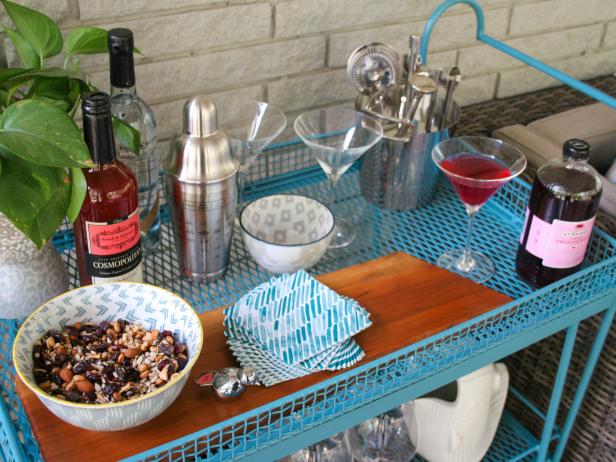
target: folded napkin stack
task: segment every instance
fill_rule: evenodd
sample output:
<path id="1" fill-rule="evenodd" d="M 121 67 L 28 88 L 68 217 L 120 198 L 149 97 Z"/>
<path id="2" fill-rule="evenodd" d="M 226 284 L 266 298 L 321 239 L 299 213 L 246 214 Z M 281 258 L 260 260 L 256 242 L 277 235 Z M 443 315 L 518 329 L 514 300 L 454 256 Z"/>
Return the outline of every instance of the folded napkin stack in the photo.
<path id="1" fill-rule="evenodd" d="M 243 367 L 252 367 L 263 384 L 268 386 L 323 370 L 337 370 L 351 366 L 364 357 L 364 351 L 351 337 L 370 326 L 369 313 L 354 300 L 341 296 L 316 280 L 303 271 L 273 279 L 255 288 L 225 311 L 225 332 L 230 348 Z"/>

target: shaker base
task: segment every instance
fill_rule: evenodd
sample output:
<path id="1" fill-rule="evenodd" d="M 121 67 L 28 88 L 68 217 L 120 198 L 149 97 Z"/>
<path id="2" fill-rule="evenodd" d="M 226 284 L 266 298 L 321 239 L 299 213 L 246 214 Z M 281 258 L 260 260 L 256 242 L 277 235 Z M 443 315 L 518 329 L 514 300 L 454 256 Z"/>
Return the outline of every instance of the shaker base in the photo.
<path id="1" fill-rule="evenodd" d="M 201 273 L 194 273 L 185 271 L 182 275 L 183 279 L 188 279 L 194 282 L 201 283 L 212 283 L 217 281 L 223 278 L 226 273 L 228 268 L 226 268 L 214 273 L 209 273 L 205 274 Z"/>

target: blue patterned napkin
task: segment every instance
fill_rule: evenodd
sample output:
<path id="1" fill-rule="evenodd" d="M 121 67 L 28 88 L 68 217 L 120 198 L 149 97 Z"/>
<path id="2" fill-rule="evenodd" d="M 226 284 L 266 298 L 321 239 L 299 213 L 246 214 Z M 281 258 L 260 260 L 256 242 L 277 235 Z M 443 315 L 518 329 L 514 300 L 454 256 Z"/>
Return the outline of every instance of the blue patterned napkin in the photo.
<path id="1" fill-rule="evenodd" d="M 241 365 L 253 367 L 262 382 L 267 386 L 322 370 L 338 370 L 352 365 L 364 357 L 364 352 L 351 337 L 371 325 L 368 312 L 355 301 L 340 295 L 317 281 L 303 270 L 290 275 L 284 275 L 262 284 L 247 294 L 234 305 L 225 310 L 225 327 L 229 346 Z"/>

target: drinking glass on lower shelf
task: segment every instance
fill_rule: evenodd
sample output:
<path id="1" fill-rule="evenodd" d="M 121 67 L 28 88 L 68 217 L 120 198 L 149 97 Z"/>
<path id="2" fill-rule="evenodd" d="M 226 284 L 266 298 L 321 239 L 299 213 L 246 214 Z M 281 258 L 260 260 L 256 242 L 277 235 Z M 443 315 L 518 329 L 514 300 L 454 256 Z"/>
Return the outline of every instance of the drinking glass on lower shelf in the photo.
<path id="1" fill-rule="evenodd" d="M 356 462 L 409 462 L 415 455 L 416 449 L 412 442 L 401 407 L 397 407 L 374 418 L 367 420 L 345 432 L 345 437 L 351 454 Z M 413 407 L 406 405 L 407 420 L 414 418 Z M 417 425 L 413 425 L 412 431 L 417 431 Z M 415 434 L 413 441 L 419 441 Z"/>
<path id="2" fill-rule="evenodd" d="M 294 453 L 278 461 L 279 462 L 348 462 L 352 459 L 348 449 L 344 437 L 344 433 L 340 433 L 329 438 Z"/>

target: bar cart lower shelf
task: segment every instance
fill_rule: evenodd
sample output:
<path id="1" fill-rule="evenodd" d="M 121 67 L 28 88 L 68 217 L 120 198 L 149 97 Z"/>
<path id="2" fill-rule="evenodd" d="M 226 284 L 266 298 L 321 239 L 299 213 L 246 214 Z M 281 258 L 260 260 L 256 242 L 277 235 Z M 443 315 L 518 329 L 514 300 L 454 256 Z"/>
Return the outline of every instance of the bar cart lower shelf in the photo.
<path id="1" fill-rule="evenodd" d="M 601 231 L 594 232 L 589 249 L 586 267 L 577 274 L 541 290 L 534 292 L 519 279 L 512 267 L 529 186 L 516 180 L 499 191 L 478 216 L 474 246 L 490 256 L 497 266 L 497 274 L 485 286 L 501 294 L 501 300 L 468 318 L 453 320 L 439 330 L 426 332 L 427 337 L 412 339 L 385 355 L 294 391 L 273 401 L 178 438 L 170 438 L 165 443 L 131 456 L 128 460 L 192 460 L 194 454 L 211 461 L 242 460 L 266 461 L 274 460 L 426 393 L 482 366 L 491 363 L 563 329 L 568 330 L 550 409 L 545 416 L 544 434 L 539 438 L 532 436 L 511 416 L 506 414 L 487 460 L 545 460 L 549 444 L 559 433 L 554 424 L 578 322 L 605 310 L 604 320 L 593 351 L 600 350 L 616 306 L 616 241 Z M 356 167 L 342 178 L 336 201 L 356 222 L 359 237 L 349 248 L 329 251 L 313 270 L 315 274 L 326 273 L 395 252 L 404 252 L 432 264 L 444 250 L 462 245 L 465 231 L 464 210 L 446 182 L 441 182 L 431 204 L 415 211 L 399 212 L 380 209 L 365 201 L 359 192 L 358 172 Z M 169 289 L 185 297 L 200 312 L 231 304 L 245 292 L 272 277 L 250 259 L 238 235 L 234 237 L 231 268 L 224 280 L 208 286 L 194 284 L 179 278 L 169 226 L 164 224 L 161 250 L 145 259 L 146 281 Z M 248 191 L 252 198 L 286 190 L 319 198 L 324 189 L 325 177 L 303 145 L 289 142 L 267 153 L 256 162 Z M 14 387 L 10 347 L 19 323 L 5 320 L 0 325 L 0 366 L 5 376 L 0 383 L 4 400 L 0 420 L 2 451 L 6 460 L 38 460 L 42 456 Z M 63 253 L 76 284 L 76 269 L 71 231 L 65 230 L 55 238 L 56 247 Z M 591 355 L 587 368 L 589 377 L 598 355 Z"/>

